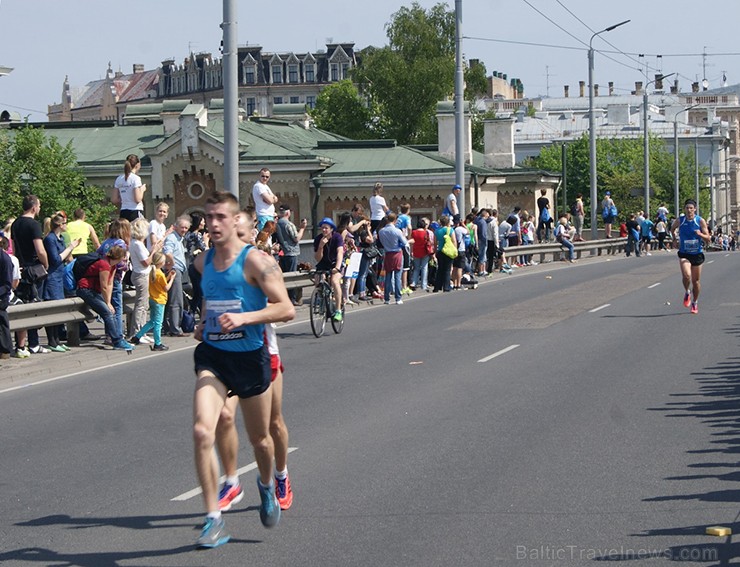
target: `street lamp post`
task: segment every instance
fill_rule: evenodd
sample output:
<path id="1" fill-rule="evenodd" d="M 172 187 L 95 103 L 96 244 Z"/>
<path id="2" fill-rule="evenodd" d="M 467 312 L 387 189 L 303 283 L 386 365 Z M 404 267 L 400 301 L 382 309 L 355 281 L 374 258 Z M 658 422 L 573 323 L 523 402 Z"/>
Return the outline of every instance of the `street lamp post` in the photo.
<path id="1" fill-rule="evenodd" d="M 695 104 L 677 113 L 674 117 L 674 203 L 675 217 L 678 218 L 680 213 L 679 178 L 679 158 L 678 135 L 678 118 L 681 113 L 686 112 L 701 105 L 699 104 Z M 697 208 L 698 206 L 698 195 L 697 197 Z"/>
<path id="2" fill-rule="evenodd" d="M 644 149 L 644 212 L 646 218 L 650 218 L 650 198 L 649 194 L 650 190 L 650 168 L 649 159 L 650 155 L 649 144 L 648 115 L 648 86 L 658 81 L 661 81 L 675 74 L 674 72 L 667 75 L 658 75 L 655 80 L 647 81 L 644 87 L 643 98 L 643 109 Z"/>
<path id="3" fill-rule="evenodd" d="M 631 21 L 632 20 L 626 20 L 608 27 L 592 35 L 589 42 L 588 59 L 589 68 L 588 70 L 589 92 L 589 130 L 590 194 L 591 220 L 591 240 L 598 240 L 597 211 L 597 184 L 596 151 L 595 125 L 594 114 L 594 84 L 593 79 L 594 63 L 595 53 L 592 45 L 594 38 L 603 33 L 611 31 Z"/>

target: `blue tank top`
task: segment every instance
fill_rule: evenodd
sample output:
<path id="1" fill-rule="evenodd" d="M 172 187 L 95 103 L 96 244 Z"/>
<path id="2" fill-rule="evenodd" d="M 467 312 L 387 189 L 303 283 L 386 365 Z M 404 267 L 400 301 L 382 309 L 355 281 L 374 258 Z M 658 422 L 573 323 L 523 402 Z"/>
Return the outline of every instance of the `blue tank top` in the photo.
<path id="1" fill-rule="evenodd" d="M 234 329 L 227 333 L 222 333 L 218 318 L 223 313 L 241 313 L 261 310 L 267 306 L 267 298 L 260 288 L 250 285 L 245 279 L 243 272 L 247 254 L 254 248 L 246 244 L 231 266 L 222 271 L 217 271 L 213 265 L 214 249 L 207 250 L 201 286 L 206 305 L 206 319 L 203 338 L 206 343 L 218 349 L 234 352 L 244 352 L 256 350 L 264 345 L 264 324 L 250 325 Z"/>
<path id="2" fill-rule="evenodd" d="M 701 218 L 697 214 L 691 221 L 687 220 L 685 215 L 682 214 L 679 227 L 679 242 L 680 240 L 679 252 L 687 254 L 698 254 L 703 252 L 703 239 L 697 235 L 695 231 L 701 229 Z"/>

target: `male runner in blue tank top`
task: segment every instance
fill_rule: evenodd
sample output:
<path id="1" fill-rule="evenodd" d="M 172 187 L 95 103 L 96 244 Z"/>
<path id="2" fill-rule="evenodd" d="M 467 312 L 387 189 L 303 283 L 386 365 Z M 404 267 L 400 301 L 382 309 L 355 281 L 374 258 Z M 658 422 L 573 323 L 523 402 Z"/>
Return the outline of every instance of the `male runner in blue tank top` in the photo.
<path id="1" fill-rule="evenodd" d="M 218 505 L 218 465 L 214 449 L 216 424 L 228 394 L 239 396 L 245 424 L 259 470 L 258 486 L 261 499 L 260 518 L 265 527 L 272 527 L 280 521 L 280 509 L 276 497 L 272 473 L 274 446 L 269 430 L 271 407 L 271 376 L 270 357 L 264 339 L 264 324 L 291 320 L 296 312 L 288 296 L 279 267 L 271 256 L 243 243 L 235 232 L 239 216 L 239 202 L 230 193 L 217 192 L 206 200 L 206 223 L 214 248 L 196 258 L 195 267 L 202 275 L 203 304 L 202 319 L 195 332 L 195 338 L 202 341 L 195 350 L 194 359 L 197 378 L 194 395 L 193 430 L 196 468 L 208 514 L 196 546 L 210 548 L 225 544 L 229 539 Z"/>
<path id="2" fill-rule="evenodd" d="M 705 220 L 696 214 L 696 202 L 692 199 L 686 199 L 684 207 L 684 214 L 673 221 L 671 228 L 674 250 L 679 243 L 678 251 L 683 286 L 685 291 L 683 303 L 685 307 L 689 307 L 692 314 L 698 314 L 698 300 L 700 292 L 700 285 L 701 267 L 704 261 L 703 242 L 710 243 L 711 237 Z"/>

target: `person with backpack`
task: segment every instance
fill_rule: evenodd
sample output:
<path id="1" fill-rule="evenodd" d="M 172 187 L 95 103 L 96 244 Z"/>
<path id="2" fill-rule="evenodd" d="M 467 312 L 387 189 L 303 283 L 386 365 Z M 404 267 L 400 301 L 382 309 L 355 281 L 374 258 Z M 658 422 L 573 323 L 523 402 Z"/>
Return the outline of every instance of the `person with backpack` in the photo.
<path id="1" fill-rule="evenodd" d="M 132 351 L 135 347 L 125 340 L 115 315 L 116 310 L 112 303 L 113 283 L 116 270 L 116 265 L 125 259 L 127 252 L 123 247 L 115 245 L 108 248 L 104 256 L 101 256 L 88 265 L 77 281 L 77 295 L 95 312 L 103 319 L 106 333 L 111 338 L 113 349 Z M 76 272 L 79 273 L 84 264 L 92 255 L 78 257 L 75 262 L 77 268 Z"/>
<path id="2" fill-rule="evenodd" d="M 452 289 L 457 290 L 461 289 L 462 276 L 466 263 L 466 257 L 467 249 L 471 244 L 471 237 L 468 229 L 464 221 L 457 216 L 454 231 L 455 238 L 457 242 L 457 256 L 453 259 L 452 280 Z"/>
<path id="3" fill-rule="evenodd" d="M 571 204 L 571 214 L 575 231 L 574 241 L 582 241 L 584 240 L 582 236 L 585 216 L 585 212 L 582 193 L 578 193 L 576 196 L 576 200 Z"/>
<path id="4" fill-rule="evenodd" d="M 550 207 L 549 200 L 546 196 L 547 190 L 543 188 L 541 191 L 541 195 L 537 200 L 537 207 L 539 211 L 537 231 L 537 239 L 540 243 L 549 241 L 550 237 L 550 229 L 552 221 L 552 217 L 550 213 Z"/>
<path id="5" fill-rule="evenodd" d="M 447 292 L 451 291 L 450 275 L 452 266 L 453 258 L 445 253 L 443 250 L 446 240 L 450 240 L 456 250 L 458 246 L 454 232 L 450 227 L 450 217 L 446 215 L 442 215 L 439 220 L 440 227 L 435 232 L 437 268 L 433 292 L 438 292 L 441 290 Z"/>
<path id="6" fill-rule="evenodd" d="M 607 191 L 602 202 L 602 216 L 604 223 L 605 238 L 611 238 L 612 225 L 617 220 L 618 210 L 611 196 L 611 192 Z"/>

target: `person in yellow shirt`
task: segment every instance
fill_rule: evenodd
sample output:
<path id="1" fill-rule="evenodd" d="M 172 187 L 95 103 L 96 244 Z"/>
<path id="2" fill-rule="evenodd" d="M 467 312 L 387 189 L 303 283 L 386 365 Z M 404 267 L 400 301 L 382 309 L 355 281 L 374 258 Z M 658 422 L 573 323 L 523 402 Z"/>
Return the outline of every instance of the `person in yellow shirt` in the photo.
<path id="1" fill-rule="evenodd" d="M 172 285 L 175 275 L 174 271 L 170 270 L 166 277 L 162 269 L 165 265 L 166 255 L 160 252 L 155 252 L 152 258 L 152 265 L 155 267 L 150 271 L 149 292 L 149 300 L 150 314 L 149 321 L 131 338 L 130 342 L 136 345 L 140 344 L 140 339 L 148 332 L 152 329 L 153 333 L 154 343 L 150 348 L 154 351 L 165 351 L 169 348 L 161 342 L 161 336 L 165 307 L 167 300 L 168 292 Z"/>
<path id="2" fill-rule="evenodd" d="M 67 223 L 67 233 L 71 241 L 79 238 L 81 241 L 79 245 L 72 250 L 72 257 L 86 254 L 89 252 L 88 245 L 88 241 L 91 241 L 93 245 L 93 250 L 97 250 L 100 246 L 99 239 L 93 226 L 85 221 L 85 212 L 82 208 L 78 208 L 73 212 L 74 220 Z"/>

